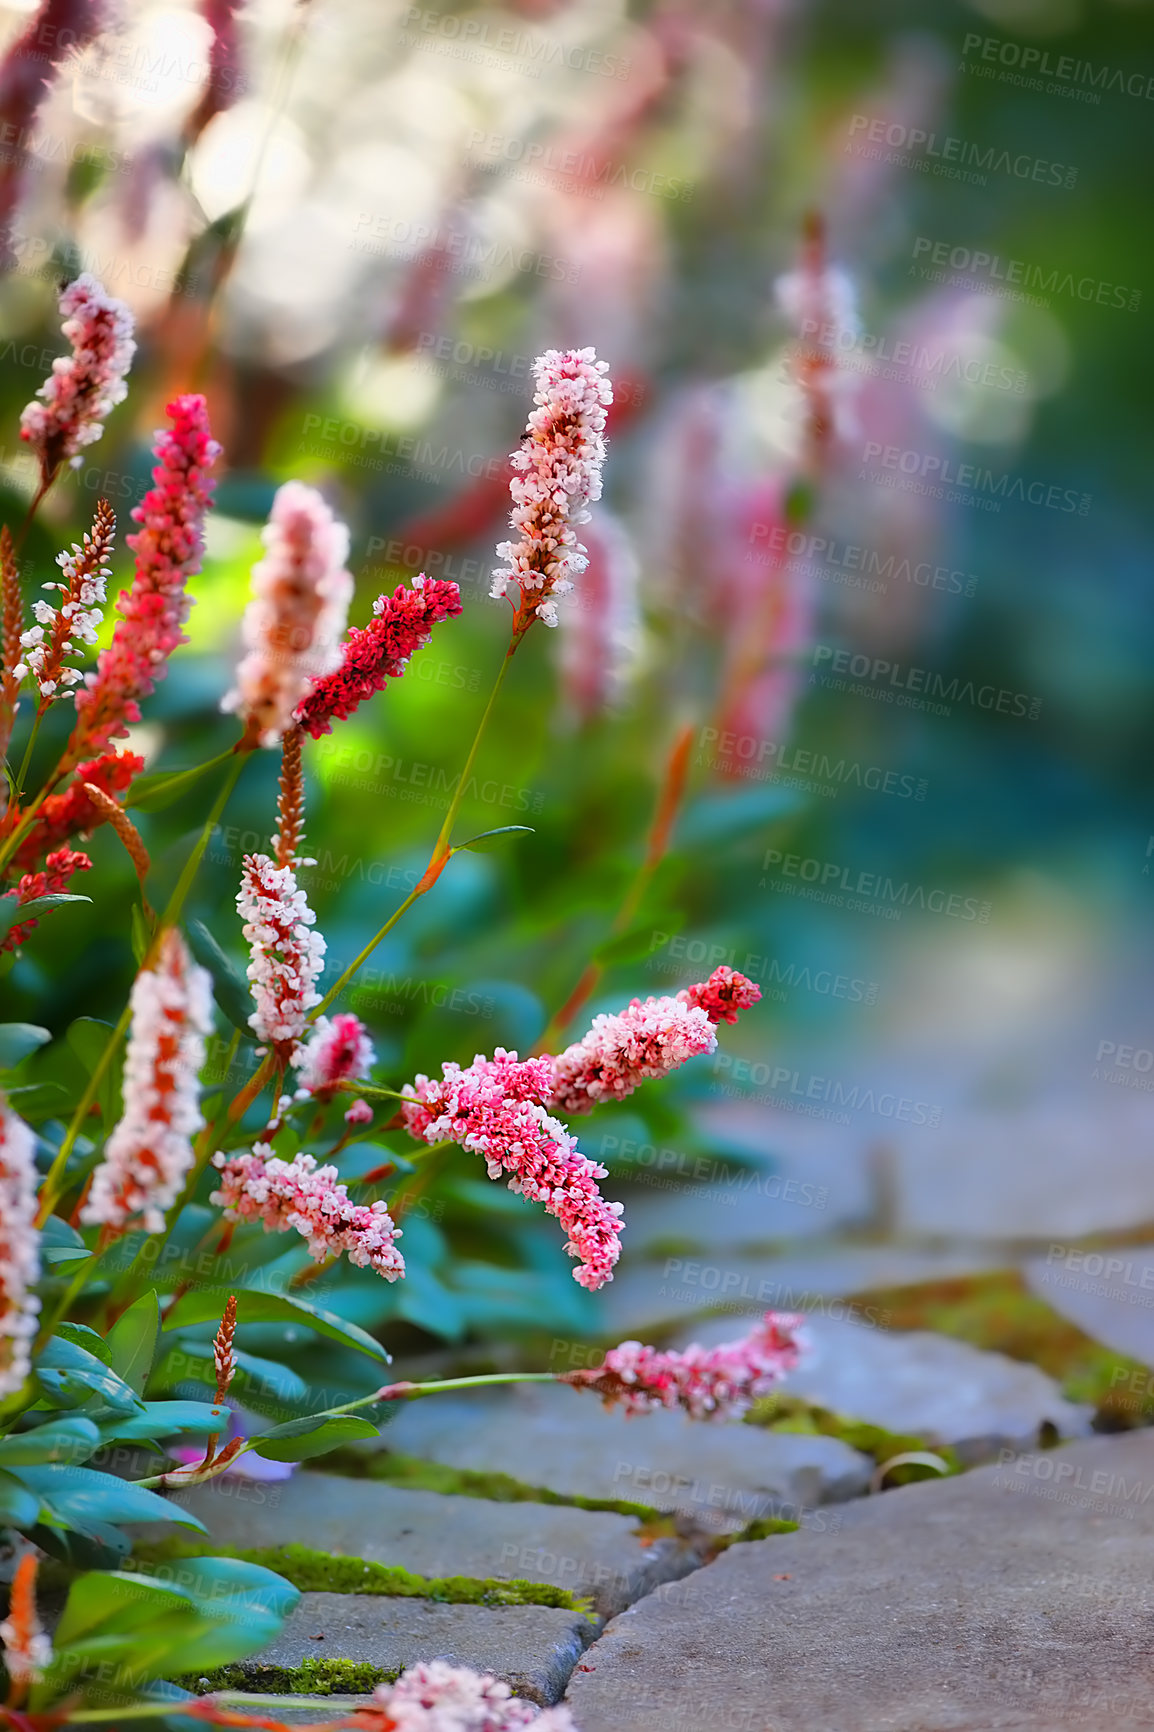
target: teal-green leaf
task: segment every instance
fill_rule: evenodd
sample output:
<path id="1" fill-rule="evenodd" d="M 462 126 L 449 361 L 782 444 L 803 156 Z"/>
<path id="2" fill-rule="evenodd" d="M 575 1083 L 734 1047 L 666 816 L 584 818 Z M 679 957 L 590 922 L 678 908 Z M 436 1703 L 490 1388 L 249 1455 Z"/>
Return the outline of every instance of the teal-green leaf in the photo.
<path id="1" fill-rule="evenodd" d="M 192 918 L 187 923 L 189 941 L 194 957 L 211 975 L 216 1003 L 232 1025 L 250 1042 L 256 1039 L 249 1020 L 255 1009 L 249 983 L 225 952 L 204 923 Z"/>
<path id="2" fill-rule="evenodd" d="M 36 1523 L 40 1508 L 40 1499 L 36 1494 L 7 1471 L 0 1471 L 0 1526 L 11 1526 L 24 1529 Z"/>
<path id="3" fill-rule="evenodd" d="M 40 1253 L 42 1262 L 50 1265 L 73 1262 L 87 1258 L 93 1254 L 75 1229 L 60 1217 L 53 1215 L 48 1218 L 41 1229 Z"/>
<path id="4" fill-rule="evenodd" d="M 389 1364 L 391 1358 L 381 1344 L 358 1326 L 296 1297 L 283 1294 L 242 1290 L 237 1293 L 239 1325 L 267 1322 L 293 1322 L 345 1345 L 356 1347 L 375 1359 Z M 229 1296 L 229 1288 L 193 1288 L 176 1300 L 165 1315 L 162 1327 L 166 1330 L 219 1319 Z"/>
<path id="5" fill-rule="evenodd" d="M 0 1468 L 59 1462 L 77 1464 L 84 1461 L 99 1447 L 101 1440 L 100 1431 L 92 1420 L 82 1415 L 55 1418 L 31 1430 L 10 1434 L 0 1440 Z"/>
<path id="6" fill-rule="evenodd" d="M 183 1400 L 159 1400 L 146 1402 L 142 1413 L 110 1419 L 101 1426 L 103 1442 L 142 1440 L 157 1440 L 178 1435 L 208 1436 L 227 1430 L 231 1414 L 229 1408 L 208 1403 Z"/>
<path id="7" fill-rule="evenodd" d="M 34 1024 L 16 1022 L 0 1024 L 0 1070 L 13 1069 L 27 1056 L 49 1042 L 52 1038 L 49 1031 Z"/>
<path id="8" fill-rule="evenodd" d="M 482 833 L 468 840 L 453 846 L 451 852 L 455 853 L 464 850 L 475 852 L 488 852 L 501 845 L 505 839 L 518 834 L 531 834 L 535 833 L 532 827 L 516 825 L 498 827 Z"/>
<path id="9" fill-rule="evenodd" d="M 34 1375 L 43 1392 L 54 1405 L 72 1407 L 87 1399 L 91 1393 L 98 1393 L 108 1406 L 119 1412 L 131 1412 L 139 1409 L 141 1404 L 135 1392 L 109 1367 L 83 1348 L 57 1334 L 52 1337 L 34 1364 Z"/>
<path id="10" fill-rule="evenodd" d="M 119 1317 L 108 1336 L 109 1362 L 116 1373 L 137 1395 L 142 1396 L 152 1365 L 160 1329 L 159 1299 L 154 1289 L 141 1296 Z"/>
<path id="11" fill-rule="evenodd" d="M 94 1356 L 107 1366 L 112 1364 L 108 1341 L 94 1330 L 85 1325 L 65 1321 L 57 1325 L 55 1333 L 60 1338 L 68 1341 Z"/>
<path id="12" fill-rule="evenodd" d="M 108 1524 L 161 1520 L 187 1525 L 204 1532 L 204 1524 L 180 1506 L 163 1498 L 150 1489 L 87 1467 L 54 1464 L 20 1467 L 13 1470 L 14 1476 L 39 1497 L 63 1522 L 83 1525 L 89 1519 Z"/>
<path id="13" fill-rule="evenodd" d="M 350 1443 L 379 1435 L 378 1427 L 356 1415 L 339 1415 L 331 1418 L 306 1418 L 289 1422 L 263 1434 L 255 1446 L 255 1453 L 268 1459 L 284 1462 L 304 1461 Z"/>

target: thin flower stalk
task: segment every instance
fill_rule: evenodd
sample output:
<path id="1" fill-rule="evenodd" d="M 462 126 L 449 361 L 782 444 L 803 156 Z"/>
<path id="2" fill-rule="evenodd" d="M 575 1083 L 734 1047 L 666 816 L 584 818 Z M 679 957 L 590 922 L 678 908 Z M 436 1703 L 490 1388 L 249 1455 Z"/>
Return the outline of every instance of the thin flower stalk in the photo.
<path id="1" fill-rule="evenodd" d="M 40 1275 L 39 1236 L 35 1227 L 37 1174 L 35 1164 L 35 1140 L 33 1132 L 0 1095 L 0 1399 L 13 1394 L 21 1388 L 29 1372 L 31 1343 L 36 1334 L 40 1301 L 32 1290 Z"/>
<path id="2" fill-rule="evenodd" d="M 45 584 L 44 589 L 62 594 L 59 607 L 39 599 L 32 608 L 37 624 L 21 634 L 21 659 L 13 671 L 18 680 L 31 675 L 39 693 L 41 713 L 56 698 L 83 681 L 80 669 L 66 665 L 65 658 L 83 653 L 83 646 L 94 643 L 102 620 L 110 568 L 108 564 L 117 522 L 108 501 L 102 498 L 97 505 L 91 532 L 85 532 L 82 544 L 57 556 L 65 581 Z"/>

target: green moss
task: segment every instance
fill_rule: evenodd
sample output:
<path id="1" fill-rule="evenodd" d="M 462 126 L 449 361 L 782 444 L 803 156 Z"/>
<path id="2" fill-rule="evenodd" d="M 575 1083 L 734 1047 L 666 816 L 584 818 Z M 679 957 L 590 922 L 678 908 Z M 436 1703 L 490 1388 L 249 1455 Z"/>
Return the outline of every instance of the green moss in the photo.
<path id="1" fill-rule="evenodd" d="M 799 1530 L 799 1523 L 784 1519 L 768 1517 L 754 1519 L 736 1534 L 721 1536 L 710 1549 L 715 1555 L 735 1544 L 761 1540 L 777 1535 L 795 1532 Z"/>
<path id="2" fill-rule="evenodd" d="M 798 1397 L 776 1394 L 757 1402 L 746 1417 L 746 1422 L 776 1431 L 836 1437 L 861 1453 L 871 1457 L 879 1467 L 899 1454 L 914 1451 L 930 1451 L 945 1461 L 951 1473 L 959 1472 L 961 1465 L 953 1448 L 940 1446 L 914 1434 L 901 1434 L 818 1407 Z M 892 1470 L 886 1479 L 890 1485 L 901 1485 L 920 1478 L 939 1477 L 935 1470 L 916 1464 L 905 1464 Z"/>
<path id="3" fill-rule="evenodd" d="M 201 1695 L 227 1690 L 240 1692 L 297 1695 L 368 1694 L 377 1684 L 396 1682 L 400 1669 L 386 1669 L 367 1662 L 357 1662 L 345 1659 L 319 1659 L 308 1658 L 295 1668 L 253 1663 L 227 1665 L 206 1673 L 177 1680 L 183 1687 Z"/>
<path id="4" fill-rule="evenodd" d="M 156 1546 L 136 1548 L 136 1561 L 149 1566 L 183 1557 L 210 1555 L 231 1557 L 271 1569 L 301 1591 L 417 1598 L 448 1603 L 492 1606 L 539 1605 L 578 1611 L 591 1617 L 590 1601 L 552 1584 L 515 1579 L 510 1581 L 467 1577 L 427 1578 L 403 1568 L 341 1554 L 332 1554 L 294 1543 L 274 1547 L 230 1548 L 211 1541 L 168 1540 Z"/>
<path id="5" fill-rule="evenodd" d="M 645 1521 L 659 1520 L 661 1512 L 649 1505 L 621 1499 L 602 1499 L 563 1494 L 524 1482 L 504 1473 L 457 1468 L 398 1453 L 375 1451 L 370 1454 L 343 1448 L 323 1457 L 323 1471 L 342 1473 L 351 1477 L 377 1479 L 415 1489 L 430 1491 L 446 1495 L 462 1495 L 494 1502 L 531 1502 L 618 1513 Z"/>
<path id="6" fill-rule="evenodd" d="M 1148 1368 L 1092 1339 L 1029 1289 L 1017 1271 L 997 1271 L 857 1294 L 852 1303 L 886 1311 L 885 1325 L 896 1330 L 930 1329 L 1038 1366 L 1058 1381 L 1068 1399 L 1093 1404 L 1106 1428 L 1122 1429 L 1154 1422 L 1154 1400 Z"/>

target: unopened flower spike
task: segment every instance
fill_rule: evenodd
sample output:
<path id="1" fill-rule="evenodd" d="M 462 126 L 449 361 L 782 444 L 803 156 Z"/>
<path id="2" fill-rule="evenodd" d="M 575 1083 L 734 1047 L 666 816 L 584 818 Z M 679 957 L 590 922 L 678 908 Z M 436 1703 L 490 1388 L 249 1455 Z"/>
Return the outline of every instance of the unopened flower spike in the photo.
<path id="1" fill-rule="evenodd" d="M 607 406 L 613 401 L 607 363 L 597 360 L 593 348 L 546 352 L 533 364 L 537 388 L 524 437 L 509 459 L 517 472 L 511 480 L 513 538 L 498 545 L 497 554 L 508 563 L 494 571 L 491 596 L 501 598 L 513 584 L 519 587 L 519 603 L 515 608 L 513 639 L 516 643 L 538 616 L 550 627 L 558 624 L 556 597 L 572 588 L 572 578 L 585 570 L 587 551 L 577 538 L 576 527 L 589 520 L 587 506 L 600 498 Z"/>
<path id="2" fill-rule="evenodd" d="M 681 1351 L 663 1351 L 629 1340 L 608 1351 L 601 1367 L 561 1373 L 558 1380 L 598 1394 L 607 1408 L 620 1404 L 628 1415 L 641 1414 L 660 1408 L 680 1408 L 694 1419 L 725 1420 L 742 1418 L 755 1401 L 768 1394 L 798 1362 L 805 1347 L 801 1316 L 770 1312 L 747 1337 L 710 1349 L 694 1344 Z"/>
<path id="3" fill-rule="evenodd" d="M 221 1321 L 213 1343 L 216 1378 L 215 1400 L 217 1404 L 222 1402 L 235 1376 L 236 1366 L 234 1342 L 237 1320 L 237 1300 L 235 1294 L 230 1294 L 226 1302 Z"/>
<path id="4" fill-rule="evenodd" d="M 35 1164 L 35 1138 L 33 1132 L 0 1095 L 0 1399 L 20 1390 L 29 1372 L 32 1341 L 37 1332 L 40 1301 L 32 1290 L 40 1275 L 39 1236 L 35 1228 L 37 1175 Z"/>
<path id="5" fill-rule="evenodd" d="M 108 294 L 95 277 L 85 272 L 63 290 L 59 302 L 64 334 L 71 341 L 72 353 L 53 362 L 53 371 L 21 414 L 21 437 L 38 454 L 42 490 L 48 488 L 63 462 L 77 468 L 82 462 L 81 450 L 100 439 L 106 417 L 128 394 L 124 380 L 135 354 L 133 315 L 123 303 Z"/>
<path id="6" fill-rule="evenodd" d="M 94 644 L 103 616 L 107 579 L 112 575 L 108 563 L 117 521 L 107 500 L 99 500 L 91 531 L 83 535 L 83 544 L 57 556 L 65 581 L 45 584 L 44 589 L 58 591 L 62 598 L 58 607 L 42 599 L 35 602 L 32 610 L 38 623 L 21 634 L 22 659 L 13 671 L 18 680 L 32 674 L 44 707 L 84 678 L 79 669 L 66 665 L 65 657 L 83 653 L 82 646 Z"/>
<path id="7" fill-rule="evenodd" d="M 313 1096 L 322 1102 L 330 1100 L 342 1082 L 366 1080 L 375 1062 L 375 1053 L 367 1030 L 354 1013 L 341 1013 L 330 1019 L 324 1015 L 316 1018 L 310 1038 L 293 1053 L 291 1064 L 299 1073 L 298 1099 Z M 366 1122 L 363 1113 L 353 1111 L 355 1107 L 364 1107 L 366 1103 L 357 1101 L 346 1115 L 353 1123 Z"/>

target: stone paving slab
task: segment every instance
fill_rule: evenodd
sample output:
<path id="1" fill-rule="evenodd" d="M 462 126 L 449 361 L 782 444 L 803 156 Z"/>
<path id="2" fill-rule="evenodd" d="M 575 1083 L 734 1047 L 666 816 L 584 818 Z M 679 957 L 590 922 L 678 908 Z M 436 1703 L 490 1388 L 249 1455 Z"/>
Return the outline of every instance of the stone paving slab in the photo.
<path id="1" fill-rule="evenodd" d="M 1146 1365 L 1154 1365 L 1154 1245 L 1145 1244 L 1085 1252 L 1058 1244 L 1046 1256 L 1030 1260 L 1022 1270 L 1029 1286 L 1052 1307 L 1098 1341 Z"/>
<path id="2" fill-rule="evenodd" d="M 867 1487 L 873 1463 L 837 1439 L 772 1433 L 737 1423 L 696 1423 L 680 1413 L 662 1411 L 632 1418 L 604 1409 L 596 1397 L 556 1385 L 531 1385 L 494 1395 L 480 1393 L 416 1401 L 403 1408 L 384 1434 L 387 1448 L 464 1468 L 507 1471 L 566 1495 L 626 1500 L 655 1507 L 713 1531 L 736 1531 L 757 1517 L 779 1514 L 798 1520 L 798 1512 L 856 1496 Z"/>
<path id="3" fill-rule="evenodd" d="M 536 1606 L 491 1608 L 329 1593 L 306 1593 L 276 1638 L 265 1650 L 241 1663 L 255 1690 L 262 1689 L 261 1666 L 296 1667 L 306 1659 L 344 1658 L 398 1671 L 418 1661 L 442 1659 L 505 1679 L 516 1693 L 544 1705 L 557 1701 L 590 1633 L 590 1625 L 578 1613 Z"/>
<path id="4" fill-rule="evenodd" d="M 610 1617 L 663 1581 L 682 1576 L 700 1563 L 701 1550 L 670 1536 L 644 1544 L 637 1538 L 638 1520 L 616 1513 L 534 1503 L 503 1503 L 410 1490 L 387 1483 L 316 1473 L 300 1473 L 261 1503 L 238 1501 L 227 1481 L 215 1481 L 178 1495 L 180 1504 L 203 1520 L 213 1538 L 232 1547 L 264 1547 L 292 1543 L 396 1566 L 427 1576 L 455 1575 L 546 1582 L 592 1598 L 598 1614 Z"/>
<path id="5" fill-rule="evenodd" d="M 966 1461 L 988 1460 L 1004 1446 L 1027 1448 L 1037 1445 L 1041 1425 L 1048 1422 L 1065 1438 L 1088 1435 L 1093 1409 L 1066 1401 L 1055 1381 L 1039 1368 L 931 1331 L 889 1332 L 847 1320 L 813 1315 L 806 1320 L 812 1353 L 783 1381 L 782 1390 L 854 1418 L 956 1447 Z M 691 1337 L 709 1347 L 734 1338 L 734 1323 L 715 1318 L 677 1342 L 684 1346 Z"/>
<path id="6" fill-rule="evenodd" d="M 577 1665 L 566 1698 L 581 1732 L 692 1732 L 706 1725 L 752 1732 L 1086 1732 L 1154 1725 L 1154 1586 L 1150 1566 L 1154 1534 L 1154 1432 L 1144 1431 L 1028 1454 L 943 1482 L 922 1482 L 839 1510 L 836 1532 L 805 1531 L 732 1547 L 710 1566 L 660 1590 L 615 1619 Z"/>

